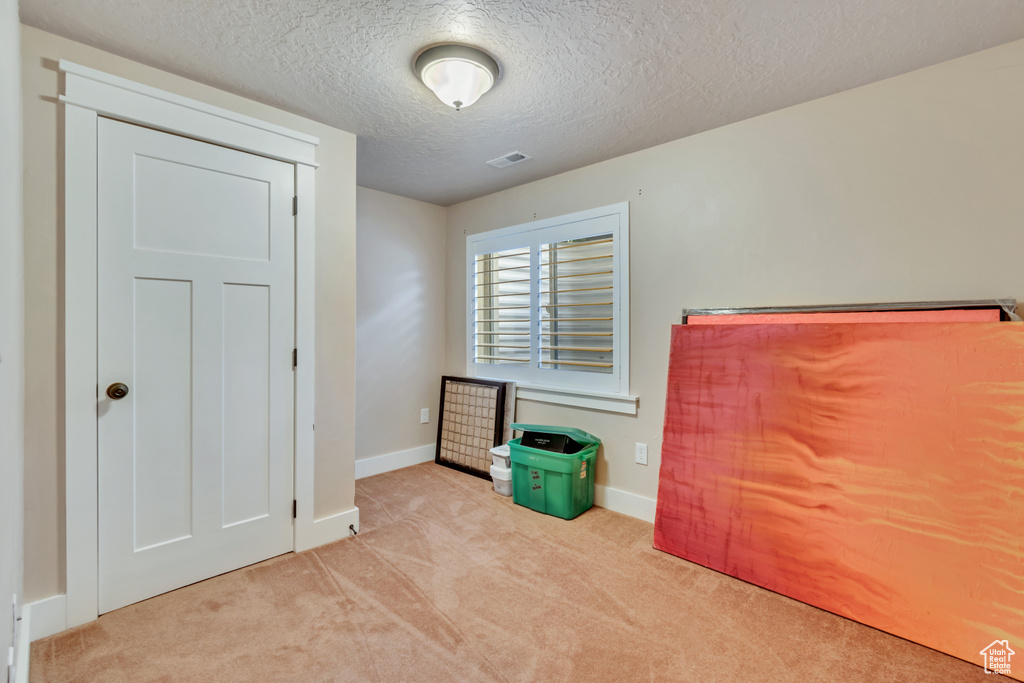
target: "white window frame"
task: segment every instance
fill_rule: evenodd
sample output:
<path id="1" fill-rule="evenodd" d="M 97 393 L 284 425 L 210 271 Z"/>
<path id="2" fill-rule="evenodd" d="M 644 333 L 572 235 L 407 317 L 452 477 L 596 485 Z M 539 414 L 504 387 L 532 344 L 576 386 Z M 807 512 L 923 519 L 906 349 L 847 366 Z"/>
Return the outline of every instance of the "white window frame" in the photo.
<path id="1" fill-rule="evenodd" d="M 616 204 L 466 236 L 466 358 L 467 374 L 473 377 L 517 382 L 517 398 L 636 415 L 637 397 L 629 394 L 629 223 L 628 202 Z M 589 236 L 612 233 L 614 285 L 613 373 L 604 374 L 542 368 L 533 363 L 528 367 L 475 363 L 474 327 L 476 259 L 478 255 L 518 248 L 528 248 L 533 252 L 531 278 L 539 277 L 539 245 Z M 539 306 L 539 294 L 534 286 L 531 298 L 532 339 L 536 337 L 538 330 L 536 311 Z"/>

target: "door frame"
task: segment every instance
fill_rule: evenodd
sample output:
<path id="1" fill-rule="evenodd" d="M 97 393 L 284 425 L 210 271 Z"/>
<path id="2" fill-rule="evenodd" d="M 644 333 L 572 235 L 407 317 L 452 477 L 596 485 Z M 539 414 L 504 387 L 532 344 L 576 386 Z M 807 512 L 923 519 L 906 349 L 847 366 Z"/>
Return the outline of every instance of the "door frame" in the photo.
<path id="1" fill-rule="evenodd" d="M 294 372 L 294 494 L 298 509 L 292 533 L 296 552 L 332 540 L 313 517 L 314 475 L 313 421 L 314 413 L 315 175 L 318 138 L 63 60 L 58 65 L 64 77 L 65 142 L 64 196 L 65 204 L 65 395 L 66 609 L 68 629 L 98 618 L 98 486 L 97 259 L 98 119 L 102 116 L 291 163 L 295 168 L 295 193 L 297 198 L 295 268 L 295 343 L 300 361 Z"/>

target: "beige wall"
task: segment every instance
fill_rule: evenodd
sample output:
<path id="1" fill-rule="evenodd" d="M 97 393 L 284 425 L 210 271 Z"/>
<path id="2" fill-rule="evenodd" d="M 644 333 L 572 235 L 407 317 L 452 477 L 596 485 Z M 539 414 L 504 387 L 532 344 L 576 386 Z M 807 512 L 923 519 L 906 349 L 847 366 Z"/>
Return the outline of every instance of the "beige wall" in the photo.
<path id="1" fill-rule="evenodd" d="M 359 187 L 357 191 L 357 255 L 357 301 L 356 458 L 361 459 L 436 443 L 440 379 L 444 365 L 446 236 L 446 210 L 438 206 Z M 430 423 L 419 423 L 420 408 L 430 409 Z"/>
<path id="2" fill-rule="evenodd" d="M 62 112 L 57 100 L 61 86 L 56 61 L 62 58 L 155 87 L 318 136 L 316 247 L 316 464 L 315 517 L 350 509 L 354 500 L 355 270 L 355 136 L 29 27 L 22 27 L 25 171 L 24 176 L 26 297 L 26 421 L 25 598 L 31 601 L 64 592 L 64 537 L 63 370 L 63 295 Z"/>
<path id="3" fill-rule="evenodd" d="M 23 356 L 23 312 L 21 178 L 22 174 L 20 67 L 18 6 L 16 0 L 0 0 L 0 602 L 3 618 L 0 622 L 0 654 L 6 655 L 14 640 L 12 622 L 6 609 L 12 595 L 21 596 L 23 549 L 22 533 L 24 369 Z M 20 668 L 28 663 L 16 662 Z"/>
<path id="4" fill-rule="evenodd" d="M 448 208 L 447 371 L 465 372 L 464 235 L 623 201 L 630 201 L 631 295 L 631 392 L 641 397 L 636 418 L 519 401 L 517 418 L 524 422 L 579 426 L 603 438 L 605 444 L 596 482 L 651 498 L 656 497 L 671 324 L 679 323 L 683 307 L 759 306 L 1013 297 L 1024 300 L 1024 133 L 1024 43 L 1020 41 L 906 75 L 766 115 Z M 650 466 L 633 463 L 633 443 L 650 443 Z"/>

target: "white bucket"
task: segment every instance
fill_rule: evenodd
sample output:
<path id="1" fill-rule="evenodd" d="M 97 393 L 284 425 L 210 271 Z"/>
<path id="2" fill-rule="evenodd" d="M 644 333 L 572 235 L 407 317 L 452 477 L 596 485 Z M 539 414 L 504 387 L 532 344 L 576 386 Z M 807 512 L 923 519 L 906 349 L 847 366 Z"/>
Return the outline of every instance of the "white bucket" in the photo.
<path id="1" fill-rule="evenodd" d="M 511 467 L 510 454 L 510 448 L 509 444 L 504 444 L 490 449 L 493 465 L 498 467 L 507 469 Z"/>
<path id="2" fill-rule="evenodd" d="M 496 465 L 492 465 L 490 471 L 495 491 L 502 496 L 512 496 L 512 472 L 511 468 L 499 467 Z"/>

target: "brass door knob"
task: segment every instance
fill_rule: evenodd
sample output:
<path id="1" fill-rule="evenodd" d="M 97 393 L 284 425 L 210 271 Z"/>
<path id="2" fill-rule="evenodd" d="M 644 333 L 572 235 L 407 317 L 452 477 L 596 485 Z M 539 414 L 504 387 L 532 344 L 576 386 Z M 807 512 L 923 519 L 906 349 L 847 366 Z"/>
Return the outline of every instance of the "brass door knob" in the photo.
<path id="1" fill-rule="evenodd" d="M 126 384 L 120 382 L 114 383 L 108 386 L 106 390 L 106 395 L 113 400 L 119 400 L 128 395 L 129 389 Z"/>

